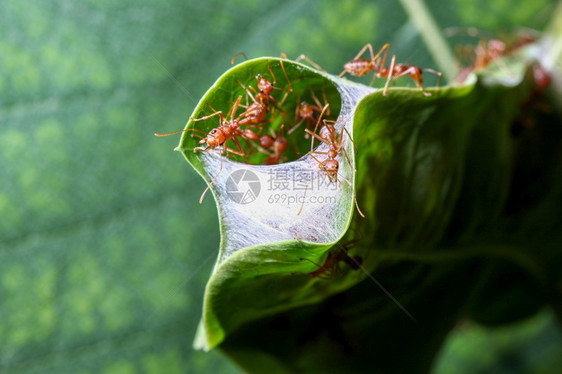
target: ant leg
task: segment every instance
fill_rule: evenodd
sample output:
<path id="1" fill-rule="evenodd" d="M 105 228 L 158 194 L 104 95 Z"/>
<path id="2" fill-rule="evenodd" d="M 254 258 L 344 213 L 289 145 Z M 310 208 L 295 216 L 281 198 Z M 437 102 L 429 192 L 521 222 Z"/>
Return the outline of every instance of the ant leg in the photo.
<path id="1" fill-rule="evenodd" d="M 397 74 L 394 78 L 394 80 L 406 75 L 410 76 L 410 77 L 421 91 L 424 96 L 431 96 L 431 93 L 425 91 L 423 87 L 423 83 L 421 74 L 422 70 L 415 66 L 411 66 L 399 74 Z"/>
<path id="2" fill-rule="evenodd" d="M 314 137 L 316 137 L 316 136 L 320 139 L 324 139 L 316 135 L 316 132 L 318 128 L 318 126 L 325 111 L 329 108 L 329 104 L 327 104 L 323 107 L 322 111 L 319 116 L 316 124 L 313 133 L 309 132 L 311 131 L 307 129 L 304 131 L 308 133 L 311 135 L 312 135 L 311 142 L 311 150 L 313 149 Z M 321 140 L 327 144 L 325 140 Z"/>
<path id="3" fill-rule="evenodd" d="M 296 62 L 301 62 L 299 61 L 304 60 L 307 62 L 311 65 L 318 70 L 327 72 L 307 56 L 303 54 L 302 54 L 296 58 L 295 61 Z"/>
<path id="4" fill-rule="evenodd" d="M 377 77 L 377 70 L 380 73 L 381 70 L 384 70 L 388 56 L 389 48 L 390 44 L 386 42 L 383 46 L 377 53 L 375 56 L 371 55 L 372 57 L 371 63 L 373 71 L 373 78 L 371 79 L 370 86 L 372 86 L 374 82 Z M 380 54 L 384 51 L 384 55 L 381 60 Z M 379 60 L 378 64 L 377 65 L 377 60 Z M 392 72 L 392 68 L 390 71 Z"/>
<path id="5" fill-rule="evenodd" d="M 316 151 L 310 151 L 309 153 L 313 154 L 328 155 L 328 152 Z"/>
<path id="6" fill-rule="evenodd" d="M 239 156 L 244 157 L 246 156 L 246 153 L 237 151 L 230 148 L 227 148 L 227 153 L 231 153 Z"/>
<path id="7" fill-rule="evenodd" d="M 305 199 L 306 201 L 306 193 L 308 188 L 308 184 L 307 184 L 304 191 L 303 196 L 303 198 L 301 206 L 299 212 L 296 214 L 299 216 L 301 214 L 304 207 Z"/>
<path id="8" fill-rule="evenodd" d="M 355 192 L 354 190 L 353 194 L 354 196 L 355 206 L 359 214 L 362 218 L 366 218 L 366 217 L 359 207 L 357 199 Z"/>
<path id="9" fill-rule="evenodd" d="M 181 130 L 169 133 L 154 133 L 154 135 L 160 137 L 172 135 L 181 133 L 189 131 L 196 131 L 204 134 L 207 135 L 207 133 L 201 130 L 197 129 L 183 129 L 185 130 Z M 194 134 L 191 135 L 194 136 Z M 203 138 L 202 136 L 201 138 Z"/>
<path id="10" fill-rule="evenodd" d="M 227 114 L 227 117 L 230 113 L 230 122 L 234 121 L 234 118 L 235 114 L 237 111 L 241 101 L 242 97 L 243 96 L 239 95 L 236 101 L 231 108 Z M 221 123 L 222 125 L 222 122 Z"/>
<path id="11" fill-rule="evenodd" d="M 441 78 L 442 77 L 442 73 L 438 71 L 436 71 L 432 69 L 424 69 L 422 70 L 436 75 L 438 78 L 436 85 L 436 87 L 439 87 Z"/>
<path id="12" fill-rule="evenodd" d="M 367 43 L 351 61 L 355 61 L 359 59 L 368 49 L 370 53 L 370 55 L 372 60 L 374 60 L 374 56 L 373 49 L 372 45 L 369 43 Z M 339 75 L 339 77 L 343 77 L 345 75 L 346 71 L 345 68 Z"/>
<path id="13" fill-rule="evenodd" d="M 226 144 L 226 142 L 223 146 L 223 152 L 221 152 L 220 161 L 220 167 L 218 172 L 208 185 L 206 189 L 203 192 L 200 198 L 199 202 L 201 205 L 203 201 L 206 194 L 214 183 L 222 171 L 223 167 L 223 159 L 222 154 L 226 154 L 227 149 Z"/>
<path id="14" fill-rule="evenodd" d="M 311 91 L 311 95 L 316 105 L 315 109 L 319 110 L 320 111 L 322 110 L 323 106 L 320 102 L 318 98 L 316 96 L 312 88 L 309 90 Z M 329 106 L 326 111 L 326 115 L 330 116 L 330 113 Z M 326 99 L 325 94 L 325 90 L 324 93 L 324 99 Z M 327 104 L 327 100 L 325 100 L 325 104 Z"/>
<path id="15" fill-rule="evenodd" d="M 265 60 L 267 61 L 268 69 L 270 74 L 273 79 L 272 85 L 274 86 L 276 83 L 276 78 L 273 72 L 269 63 L 269 59 Z"/>
<path id="16" fill-rule="evenodd" d="M 206 138 L 198 134 L 191 134 L 191 137 L 195 137 L 201 139 L 203 139 Z"/>
<path id="17" fill-rule="evenodd" d="M 346 134 L 347 133 L 348 136 L 351 141 L 353 146 L 355 147 L 354 141 L 353 140 L 347 129 L 343 125 L 339 138 L 339 143 L 338 148 L 339 148 L 343 151 L 348 163 L 355 173 L 357 171 L 352 164 L 349 157 L 347 152 L 344 147 L 341 146 L 342 138 L 343 140 L 343 136 L 344 130 Z"/>
<path id="18" fill-rule="evenodd" d="M 287 133 L 290 135 L 291 134 L 299 127 L 301 126 L 301 124 L 306 120 L 303 118 L 298 122 L 290 129 L 289 129 Z"/>
<path id="19" fill-rule="evenodd" d="M 356 208 L 359 214 L 362 218 L 365 218 L 365 216 L 359 207 L 355 192 L 356 191 L 353 191 L 354 199 Z M 351 136 L 348 131 L 344 126 L 340 135 L 340 140 L 342 139 L 344 129 L 347 134 L 353 145 L 355 146 L 354 142 Z M 342 148 L 343 151 L 348 162 L 354 171 L 355 172 L 357 171 L 356 170 L 351 163 L 345 148 Z M 344 176 L 339 175 L 345 180 L 346 180 Z M 349 183 L 350 185 L 351 187 L 351 183 Z"/>
<path id="20" fill-rule="evenodd" d="M 242 83 L 240 81 L 236 80 L 237 83 L 245 90 L 248 95 L 252 100 L 254 102 L 256 102 L 255 98 L 248 88 Z M 250 86 L 252 89 L 254 88 Z"/>
<path id="21" fill-rule="evenodd" d="M 337 179 L 337 181 L 341 184 L 339 185 L 343 186 L 343 182 L 342 184 L 340 180 L 341 179 L 343 179 L 352 189 L 352 183 L 340 173 L 338 171 L 337 175 L 340 179 Z"/>
<path id="22" fill-rule="evenodd" d="M 319 164 L 319 166 L 322 170 L 327 172 L 327 171 L 323 163 L 317 158 L 312 154 L 315 153 L 319 153 L 317 152 L 311 152 L 307 153 Z"/>
<path id="23" fill-rule="evenodd" d="M 354 147 L 355 147 L 355 143 L 354 143 L 353 139 L 348 131 L 345 127 L 344 125 L 342 128 L 342 132 L 340 134 L 340 140 L 343 135 L 344 130 L 345 132 L 351 141 Z"/>
<path id="24" fill-rule="evenodd" d="M 281 105 L 283 105 L 287 98 L 290 92 L 292 92 L 292 88 L 291 86 L 290 90 L 287 90 L 284 95 L 282 99 L 279 103 Z"/>
<path id="25" fill-rule="evenodd" d="M 300 114 L 301 106 L 300 95 L 301 94 L 297 93 L 297 101 L 296 99 L 297 104 L 295 110 L 295 114 L 294 121 L 296 122 L 298 119 Z"/>
<path id="26" fill-rule="evenodd" d="M 348 155 L 346 150 L 342 146 L 341 150 L 342 150 L 347 161 L 350 166 L 353 170 L 353 172 L 357 172 L 357 171 L 353 166 Z"/>
<path id="27" fill-rule="evenodd" d="M 392 75 L 393 77 L 395 63 L 396 55 L 393 55 L 391 61 L 389 69 L 389 71 L 386 83 L 384 87 L 383 94 L 383 96 L 386 96 L 388 87 L 389 84 L 392 79 Z"/>
<path id="28" fill-rule="evenodd" d="M 377 54 L 373 56 L 373 53 L 371 49 L 371 58 L 372 56 L 371 62 L 374 64 L 376 60 L 376 59 L 380 58 L 381 53 L 384 51 L 384 56 L 381 63 L 381 67 L 384 67 L 385 63 L 386 65 L 386 60 L 388 56 L 388 53 L 390 44 L 389 43 L 385 43 L 381 48 L 377 53 Z"/>
<path id="29" fill-rule="evenodd" d="M 328 101 L 326 95 L 326 89 L 325 91 L 326 85 L 326 81 L 324 81 L 323 86 L 323 96 L 324 104 L 328 104 Z M 326 113 L 329 116 L 331 113 L 329 107 Z M 320 107 L 322 107 L 322 105 L 317 105 Z"/>
<path id="30" fill-rule="evenodd" d="M 308 129 L 305 129 L 305 132 L 312 136 L 313 138 L 312 137 L 311 152 L 313 148 L 313 142 L 314 138 L 315 138 L 324 143 L 328 145 L 332 144 L 328 141 L 330 140 L 325 139 L 317 134 L 313 132 Z"/>
<path id="31" fill-rule="evenodd" d="M 205 116 L 200 118 L 196 118 L 190 117 L 190 120 L 195 121 L 201 121 L 206 120 L 215 116 L 218 115 L 220 116 L 221 124 L 224 122 L 224 118 L 223 113 L 222 111 L 215 111 L 213 114 Z"/>
<path id="32" fill-rule="evenodd" d="M 356 60 L 366 51 L 364 50 L 368 49 L 369 50 L 371 58 L 371 60 L 374 60 L 373 48 L 371 43 L 367 43 L 364 48 L 363 48 L 361 52 L 357 53 L 359 54 L 353 59 Z"/>
<path id="33" fill-rule="evenodd" d="M 271 98 L 277 101 L 278 101 L 280 105 L 283 105 L 287 98 L 290 92 L 294 91 L 293 90 L 292 84 L 286 72 L 283 61 L 279 61 L 279 62 L 284 75 L 289 87 L 286 91 L 284 96 L 280 102 L 274 98 L 273 97 Z M 273 79 L 273 85 L 277 84 L 276 83 L 276 78 L 273 72 L 269 63 L 269 60 L 267 60 L 268 65 L 268 69 Z M 274 89 L 278 89 L 284 91 L 286 90 L 284 90 L 280 88 L 274 87 Z"/>
<path id="34" fill-rule="evenodd" d="M 248 58 L 244 52 L 240 52 L 238 53 L 232 57 L 231 62 L 232 66 L 233 65 L 236 58 L 240 56 L 242 56 L 246 59 L 244 60 L 248 60 Z"/>
<path id="35" fill-rule="evenodd" d="M 298 259 L 301 261 L 305 260 L 308 261 L 317 266 L 320 268 L 323 266 L 321 265 L 320 265 L 317 263 L 309 259 L 305 258 L 302 258 L 302 257 Z"/>
<path id="36" fill-rule="evenodd" d="M 229 152 L 240 156 L 245 158 L 248 156 L 244 151 L 239 141 L 236 137 L 233 137 L 232 140 L 236 146 L 238 152 L 229 149 Z"/>
<path id="37" fill-rule="evenodd" d="M 283 61 L 281 59 L 280 64 L 282 70 L 287 81 L 289 88 L 286 93 L 285 97 L 281 102 L 281 104 L 283 104 L 289 92 L 292 92 L 293 90 L 292 84 L 288 76 L 284 67 Z"/>

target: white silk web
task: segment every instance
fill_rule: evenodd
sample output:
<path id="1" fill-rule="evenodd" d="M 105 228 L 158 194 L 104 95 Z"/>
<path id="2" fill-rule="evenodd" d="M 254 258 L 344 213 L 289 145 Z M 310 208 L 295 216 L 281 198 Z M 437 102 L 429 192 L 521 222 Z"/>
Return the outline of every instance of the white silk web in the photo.
<path id="1" fill-rule="evenodd" d="M 337 182 L 329 182 L 328 175 L 308 153 L 296 161 L 269 166 L 244 164 L 232 161 L 213 152 L 202 152 L 206 172 L 211 180 L 218 174 L 211 188 L 217 200 L 222 228 L 220 263 L 238 250 L 246 247 L 295 239 L 319 243 L 335 242 L 344 234 L 348 221 L 347 217 L 354 204 L 353 184 L 355 180 L 353 170 L 342 153 L 338 157 L 340 168 Z M 353 118 L 357 104 L 362 97 L 374 91 L 374 89 L 345 81 L 337 85 L 342 101 L 340 114 L 336 127 L 339 134 L 343 125 L 353 137 Z M 354 162 L 354 152 L 352 143 L 345 132 L 343 144 L 351 161 Z M 328 145 L 322 144 L 315 149 L 324 152 L 328 150 Z M 322 155 L 316 155 L 322 162 L 326 157 Z"/>

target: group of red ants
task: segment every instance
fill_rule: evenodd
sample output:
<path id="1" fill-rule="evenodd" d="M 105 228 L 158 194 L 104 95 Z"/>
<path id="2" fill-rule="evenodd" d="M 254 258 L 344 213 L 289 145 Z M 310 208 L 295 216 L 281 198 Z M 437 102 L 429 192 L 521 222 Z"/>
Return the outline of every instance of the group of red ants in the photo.
<path id="1" fill-rule="evenodd" d="M 267 155 L 261 164 L 268 165 L 280 163 L 288 146 L 288 142 L 284 135 L 284 124 L 274 134 L 262 133 L 264 124 L 272 121 L 275 110 L 283 111 L 282 107 L 293 88 L 282 63 L 286 57 L 283 53 L 280 65 L 289 86 L 283 89 L 275 86 L 276 78 L 268 62 L 268 68 L 272 81 L 268 80 L 262 73 L 256 76 L 256 89 L 251 86 L 246 86 L 241 82 L 237 82 L 246 93 L 246 105 L 242 104 L 243 96 L 239 95 L 226 114 L 221 110 L 216 110 L 207 103 L 213 114 L 198 118 L 189 118 L 193 121 L 204 121 L 216 116 L 219 116 L 219 125 L 207 133 L 198 129 L 191 128 L 166 134 L 154 134 L 158 136 L 165 136 L 192 130 L 192 136 L 199 137 L 199 146 L 193 151 L 218 152 L 222 155 L 233 154 L 244 158 L 248 156 L 241 144 L 241 138 L 248 144 L 254 142 L 258 151 Z M 336 157 L 343 153 L 351 166 L 350 160 L 343 145 L 343 135 L 345 131 L 352 142 L 353 140 L 344 126 L 338 134 L 336 127 L 336 121 L 323 118 L 331 113 L 324 91 L 323 95 L 324 103 L 323 105 L 311 88 L 311 96 L 314 103 L 302 101 L 297 104 L 295 124 L 287 131 L 289 135 L 306 122 L 305 137 L 311 137 L 311 150 L 309 154 L 318 164 L 320 169 L 327 174 L 330 182 L 338 182 L 339 162 Z M 345 64 L 340 78 L 347 74 L 358 77 L 374 72 L 374 76 L 387 79 L 382 95 L 386 95 L 389 82 L 404 76 L 410 76 L 424 95 L 432 95 L 424 90 L 422 80 L 422 71 L 434 72 L 440 79 L 442 73 L 429 69 L 422 69 L 414 65 L 395 63 L 396 55 L 392 56 L 389 66 L 386 66 L 389 44 L 385 44 L 375 55 L 371 44 L 367 44 L 352 60 Z M 327 145 L 329 150 L 323 152 L 314 150 L 314 139 Z M 322 69 L 305 55 L 301 55 L 295 61 L 305 60 L 315 67 Z M 222 163 L 221 168 L 202 194 L 201 201 L 222 170 Z M 273 90 L 286 91 L 282 98 L 278 99 L 273 96 Z M 361 58 L 368 50 L 371 59 Z M 236 149 L 227 146 L 228 141 L 232 141 Z M 326 156 L 325 160 L 319 160 L 320 156 Z M 238 114 L 239 108 L 243 108 L 242 113 Z"/>
<path id="2" fill-rule="evenodd" d="M 280 65 L 289 86 L 283 89 L 275 86 L 277 81 L 268 61 L 268 68 L 271 81 L 262 74 L 256 76 L 256 88 L 237 82 L 246 93 L 246 104 L 242 104 L 243 96 L 239 95 L 226 114 L 221 110 L 216 110 L 207 103 L 213 113 L 199 118 L 191 118 L 192 121 L 202 121 L 219 116 L 219 125 L 207 133 L 197 129 L 188 129 L 166 134 L 154 134 L 158 136 L 165 136 L 193 130 L 192 136 L 199 137 L 199 146 L 193 151 L 218 152 L 222 155 L 233 154 L 244 158 L 248 156 L 241 144 L 241 138 L 247 143 L 254 142 L 256 148 L 266 156 L 262 163 L 266 166 L 282 162 L 289 143 L 284 135 L 284 125 L 281 125 L 276 133 L 261 133 L 265 124 L 272 121 L 275 110 L 283 111 L 282 107 L 293 88 L 282 63 L 286 56 L 282 53 Z M 311 151 L 307 153 L 317 162 L 320 169 L 327 174 L 330 182 L 338 182 L 339 163 L 337 158 L 342 152 L 355 172 L 342 143 L 344 130 L 352 142 L 354 141 L 343 125 L 339 134 L 335 126 L 337 121 L 322 118 L 331 113 L 324 91 L 322 104 L 311 88 L 311 96 L 314 103 L 303 101 L 297 103 L 294 125 L 288 130 L 289 135 L 305 123 L 305 137 L 311 137 Z M 386 66 L 389 48 L 388 42 L 375 54 L 371 44 L 365 45 L 353 59 L 346 63 L 339 77 L 347 74 L 358 77 L 373 73 L 372 85 L 375 78 L 387 78 L 382 94 L 386 96 L 389 83 L 408 75 L 425 96 L 432 96 L 423 88 L 422 73 L 429 72 L 438 76 L 437 87 L 442 73 L 431 69 L 423 69 L 414 65 L 396 62 L 396 55 L 392 55 L 389 65 Z M 479 43 L 473 50 L 473 57 L 469 66 L 461 70 L 456 81 L 463 82 L 470 72 L 482 69 L 501 56 L 509 54 L 517 48 L 532 41 L 528 40 L 508 47 L 501 39 L 490 39 Z M 320 267 L 309 275 L 315 278 L 331 278 L 343 274 L 339 264 L 344 261 L 353 271 L 362 268 L 362 257 L 349 255 L 349 245 L 339 244 L 338 250 L 330 252 L 323 265 L 315 264 Z M 314 139 L 328 146 L 328 150 L 323 152 L 314 150 Z M 305 55 L 300 55 L 295 61 L 304 60 L 319 70 L 324 70 Z M 222 171 L 222 160 L 221 167 L 201 196 L 201 203 L 206 193 Z M 285 91 L 283 96 L 280 100 L 273 96 L 274 90 Z M 236 149 L 227 147 L 227 141 L 232 141 Z M 361 57 L 368 51 L 371 59 Z M 232 64 L 236 57 L 244 53 L 232 57 Z M 319 160 L 320 156 L 325 156 L 325 160 Z M 239 108 L 244 110 L 238 115 Z"/>

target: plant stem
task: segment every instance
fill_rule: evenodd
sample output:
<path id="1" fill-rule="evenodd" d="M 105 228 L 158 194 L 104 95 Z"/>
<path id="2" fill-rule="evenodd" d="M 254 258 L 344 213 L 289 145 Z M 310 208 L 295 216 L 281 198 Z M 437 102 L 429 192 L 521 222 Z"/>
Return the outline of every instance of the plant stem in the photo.
<path id="1" fill-rule="evenodd" d="M 438 67 L 449 82 L 453 81 L 458 74 L 458 67 L 454 56 L 443 34 L 440 30 L 427 8 L 423 0 L 400 0 L 408 15 L 419 31 L 422 38 L 438 66 Z"/>

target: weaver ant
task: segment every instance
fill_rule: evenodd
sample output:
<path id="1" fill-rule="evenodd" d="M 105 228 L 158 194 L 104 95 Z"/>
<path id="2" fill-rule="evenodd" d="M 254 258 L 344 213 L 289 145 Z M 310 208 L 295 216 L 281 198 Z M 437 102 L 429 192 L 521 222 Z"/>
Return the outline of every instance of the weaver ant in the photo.
<path id="1" fill-rule="evenodd" d="M 349 253 L 350 249 L 350 244 L 343 244 L 338 242 L 339 249 L 335 251 L 331 249 L 326 259 L 322 265 L 318 264 L 307 258 L 300 258 L 301 261 L 308 261 L 319 267 L 309 275 L 313 278 L 330 279 L 343 276 L 343 271 L 340 264 L 342 262 L 348 265 L 351 270 L 356 270 L 360 269 L 363 263 L 363 258 L 358 255 L 351 256 Z"/>
<path id="2" fill-rule="evenodd" d="M 468 63 L 469 66 L 462 68 L 456 79 L 459 82 L 463 82 L 471 72 L 482 70 L 495 61 L 499 67 L 505 70 L 509 70 L 506 64 L 498 58 L 508 55 L 518 49 L 536 40 L 536 36 L 527 30 L 514 36 L 506 36 L 502 38 L 491 38 L 489 34 L 477 29 L 470 28 L 461 33 L 458 29 L 454 28 L 446 31 L 448 36 L 467 34 L 469 36 L 480 37 L 479 43 L 475 46 L 457 46 L 456 51 L 462 60 Z"/>
<path id="3" fill-rule="evenodd" d="M 327 173 L 330 182 L 338 182 L 338 177 L 339 163 L 335 158 L 343 151 L 344 154 L 350 166 L 353 167 L 345 149 L 342 145 L 344 131 L 346 132 L 350 140 L 354 142 L 344 125 L 338 137 L 334 124 L 330 121 L 323 120 L 324 124 L 320 129 L 320 134 L 316 134 L 316 131 L 324 113 L 328 108 L 330 104 L 326 104 L 323 108 L 315 127 L 314 132 L 305 128 L 305 132 L 312 136 L 311 143 L 311 150 L 309 154 L 314 160 L 318 162 L 320 168 Z M 315 151 L 313 149 L 314 138 L 325 144 L 330 148 L 327 152 Z M 313 154 L 321 154 L 329 156 L 326 160 L 321 161 Z"/>
<path id="4" fill-rule="evenodd" d="M 283 90 L 281 88 L 275 87 L 276 82 L 276 78 L 272 70 L 268 59 L 267 61 L 268 69 L 271 76 L 273 80 L 273 82 L 268 81 L 261 73 L 256 76 L 258 92 L 251 86 L 249 87 L 255 92 L 255 98 L 252 94 L 241 82 L 238 82 L 245 90 L 247 92 L 254 102 L 264 103 L 268 105 L 271 100 L 278 101 L 271 96 L 271 92 L 275 89 Z M 293 91 L 292 85 L 289 79 L 287 74 L 282 59 L 279 62 L 284 75 L 289 87 L 283 99 L 280 103 L 282 105 L 286 99 L 288 94 Z M 244 52 L 241 52 L 232 57 L 231 64 L 234 64 L 234 60 L 239 56 L 243 56 L 248 59 Z"/>
<path id="5" fill-rule="evenodd" d="M 268 157 L 263 161 L 263 165 L 271 165 L 279 163 L 282 157 L 285 150 L 287 149 L 288 143 L 285 137 L 281 134 L 284 128 L 284 125 L 281 126 L 275 137 L 267 134 L 261 136 L 259 140 L 260 140 L 260 146 L 265 149 L 269 149 L 272 148 L 272 153 L 268 153 Z"/>
<path id="6" fill-rule="evenodd" d="M 282 100 L 279 103 L 271 94 L 274 89 L 281 89 L 276 87 L 275 88 L 276 79 L 268 61 L 268 69 L 273 80 L 273 82 L 271 82 L 265 78 L 261 73 L 256 76 L 258 92 L 251 86 L 247 87 L 239 81 L 237 82 L 246 92 L 253 102 L 249 105 L 239 105 L 246 109 L 239 117 L 240 126 L 249 125 L 256 125 L 271 121 L 273 117 L 269 120 L 264 119 L 270 111 L 270 104 L 276 105 L 276 103 L 283 105 L 289 93 L 292 92 L 292 86 L 287 75 L 282 60 L 280 63 L 281 67 L 289 85 L 289 88 Z M 254 92 L 254 95 L 250 90 L 251 88 Z M 259 140 L 258 138 L 251 140 Z"/>
<path id="7" fill-rule="evenodd" d="M 323 107 L 319 100 L 316 96 L 314 92 L 311 87 L 311 94 L 314 104 L 311 104 L 306 101 L 300 101 L 300 95 L 297 99 L 297 106 L 295 112 L 295 119 L 301 118 L 296 123 L 288 132 L 289 135 L 297 129 L 297 128 L 301 126 L 303 122 L 306 122 L 307 127 L 317 121 L 316 115 L 322 113 Z M 323 93 L 323 97 L 325 105 L 328 103 L 324 89 Z M 329 106 L 325 114 L 330 115 Z"/>
<path id="8" fill-rule="evenodd" d="M 394 81 L 399 78 L 408 75 L 425 96 L 431 96 L 431 93 L 425 91 L 423 86 L 422 75 L 424 71 L 432 73 L 438 76 L 437 87 L 439 85 L 442 73 L 431 69 L 422 69 L 417 66 L 407 64 L 395 63 L 396 55 L 392 55 L 389 67 L 385 67 L 390 44 L 386 43 L 378 52 L 375 56 L 372 45 L 368 42 L 353 59 L 344 65 L 344 69 L 338 76 L 342 77 L 347 73 L 353 76 L 364 76 L 372 71 L 374 75 L 371 85 L 376 77 L 383 78 L 387 78 L 382 95 L 386 96 L 388 86 L 391 80 Z M 370 52 L 371 60 L 360 57 L 368 50 Z M 384 55 L 381 62 L 381 55 L 384 51 Z"/>
<path id="9" fill-rule="evenodd" d="M 201 138 L 198 142 L 200 146 L 193 149 L 194 153 L 200 150 L 204 152 L 220 150 L 219 154 L 224 155 L 231 153 L 243 157 L 247 156 L 239 142 L 238 137 L 251 140 L 259 140 L 259 135 L 251 130 L 247 129 L 241 129 L 240 119 L 243 114 L 235 118 L 235 114 L 243 96 L 239 96 L 228 112 L 226 116 L 231 118 L 229 120 L 225 119 L 222 111 L 217 111 L 207 103 L 208 106 L 213 110 L 212 114 L 199 118 L 189 118 L 193 121 L 201 121 L 206 120 L 218 115 L 220 118 L 219 126 L 214 128 L 207 133 L 197 129 L 187 129 L 165 134 L 154 134 L 157 136 L 166 136 L 189 131 L 199 132 L 206 136 L 197 135 L 192 133 L 192 137 L 195 136 Z M 221 157 L 221 162 L 219 170 L 202 194 L 199 202 L 202 203 L 205 195 L 211 186 L 221 173 L 223 165 Z M 232 149 L 227 147 L 227 143 L 230 139 L 235 145 L 237 150 Z"/>
<path id="10" fill-rule="evenodd" d="M 344 125 L 338 136 L 334 121 L 323 120 L 324 125 L 320 129 L 319 134 L 315 134 L 324 113 L 330 105 L 326 104 L 321 112 L 315 127 L 314 132 L 305 128 L 305 132 L 312 136 L 311 143 L 311 150 L 308 154 L 319 164 L 319 168 L 327 173 L 330 182 L 338 182 L 339 163 L 335 158 L 342 152 L 354 172 L 356 172 L 345 149 L 342 145 L 344 132 L 346 133 L 353 144 L 355 143 Z M 327 145 L 329 148 L 327 152 L 313 150 L 315 138 Z M 361 217 L 366 218 L 359 208 L 356 197 L 354 197 L 356 208 Z M 313 154 L 318 154 L 327 155 L 327 159 L 321 161 Z M 351 183 L 347 179 L 340 175 L 341 178 L 344 179 L 351 187 Z"/>

